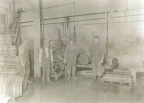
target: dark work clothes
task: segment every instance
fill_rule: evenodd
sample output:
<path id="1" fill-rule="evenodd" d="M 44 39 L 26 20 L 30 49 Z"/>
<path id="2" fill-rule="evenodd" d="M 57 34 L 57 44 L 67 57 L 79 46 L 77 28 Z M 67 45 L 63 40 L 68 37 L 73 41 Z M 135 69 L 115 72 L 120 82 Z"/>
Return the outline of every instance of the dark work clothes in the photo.
<path id="1" fill-rule="evenodd" d="M 93 41 L 90 46 L 89 51 L 91 61 L 92 65 L 93 75 L 96 76 L 101 76 L 102 74 L 102 70 L 101 65 L 102 65 L 101 61 L 103 60 L 105 51 L 104 52 L 104 47 L 103 49 L 102 45 L 99 44 L 101 43 L 95 44 L 95 42 Z"/>

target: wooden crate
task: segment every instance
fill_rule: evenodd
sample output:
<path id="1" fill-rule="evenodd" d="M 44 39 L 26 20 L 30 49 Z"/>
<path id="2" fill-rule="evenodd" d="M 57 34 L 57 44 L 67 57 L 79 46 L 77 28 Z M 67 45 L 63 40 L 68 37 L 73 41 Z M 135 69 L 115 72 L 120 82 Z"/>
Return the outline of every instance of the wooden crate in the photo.
<path id="1" fill-rule="evenodd" d="M 130 85 L 131 87 L 132 83 L 132 76 L 128 74 L 125 75 L 121 74 L 109 73 L 111 74 L 105 74 L 101 79 L 101 83 L 108 82 L 113 83 L 117 83 L 121 84 L 126 83 Z"/>
<path id="2" fill-rule="evenodd" d="M 51 77 L 55 78 L 55 80 L 58 80 L 58 78 L 64 75 L 65 75 L 65 71 L 61 71 L 59 72 L 53 72 L 51 73 Z"/>

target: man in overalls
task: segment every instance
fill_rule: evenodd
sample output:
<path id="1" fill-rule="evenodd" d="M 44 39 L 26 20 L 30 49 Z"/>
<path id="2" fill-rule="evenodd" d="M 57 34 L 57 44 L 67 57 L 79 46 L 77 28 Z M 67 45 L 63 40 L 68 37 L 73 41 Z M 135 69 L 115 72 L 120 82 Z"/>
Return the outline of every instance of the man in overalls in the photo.
<path id="1" fill-rule="evenodd" d="M 53 59 L 52 50 L 49 45 L 50 44 L 44 44 L 43 42 L 42 48 L 40 50 L 39 59 L 39 63 L 41 63 L 42 69 L 42 81 L 43 85 L 46 81 L 50 83 L 51 83 L 50 76 L 51 65 L 52 67 L 53 65 Z"/>
<path id="2" fill-rule="evenodd" d="M 104 53 L 105 53 L 104 49 L 100 43 L 99 41 L 99 37 L 98 36 L 94 36 L 94 38 L 90 46 L 89 51 L 91 61 L 92 65 L 92 69 L 94 78 L 95 81 L 97 76 L 98 77 L 98 81 L 100 82 L 100 78 L 102 74 L 102 67 L 101 69 L 104 57 Z"/>
<path id="3" fill-rule="evenodd" d="M 19 72 L 19 75 L 23 77 L 25 77 L 25 79 L 28 80 L 26 81 L 30 83 L 29 79 L 30 75 L 30 68 L 29 55 L 29 50 L 27 45 L 28 41 L 28 39 L 26 38 L 21 42 L 23 43 L 19 46 L 18 53 L 20 61 L 21 68 Z"/>
<path id="4" fill-rule="evenodd" d="M 73 79 L 77 80 L 76 79 L 75 75 L 76 73 L 76 64 L 77 54 L 77 50 L 76 46 L 72 40 L 70 40 L 70 41 L 66 47 L 65 50 L 64 56 L 64 60 L 66 67 L 67 75 L 67 77 L 68 75 L 67 80 L 69 80 L 71 75 L 71 70 L 72 72 Z"/>

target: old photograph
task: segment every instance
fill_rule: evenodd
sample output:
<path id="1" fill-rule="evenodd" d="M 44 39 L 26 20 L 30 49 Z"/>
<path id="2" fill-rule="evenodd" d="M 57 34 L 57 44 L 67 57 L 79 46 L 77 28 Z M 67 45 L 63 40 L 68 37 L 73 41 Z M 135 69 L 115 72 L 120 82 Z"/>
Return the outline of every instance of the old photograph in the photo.
<path id="1" fill-rule="evenodd" d="M 0 0 L 0 103 L 144 103 L 144 0 Z"/>

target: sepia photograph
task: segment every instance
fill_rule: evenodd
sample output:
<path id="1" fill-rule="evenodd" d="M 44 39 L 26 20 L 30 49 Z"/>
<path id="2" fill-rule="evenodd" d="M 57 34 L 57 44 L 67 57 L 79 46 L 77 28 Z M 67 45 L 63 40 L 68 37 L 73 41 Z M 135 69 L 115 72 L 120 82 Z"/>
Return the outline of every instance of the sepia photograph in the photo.
<path id="1" fill-rule="evenodd" d="M 0 0 L 0 103 L 144 103 L 144 0 Z"/>

